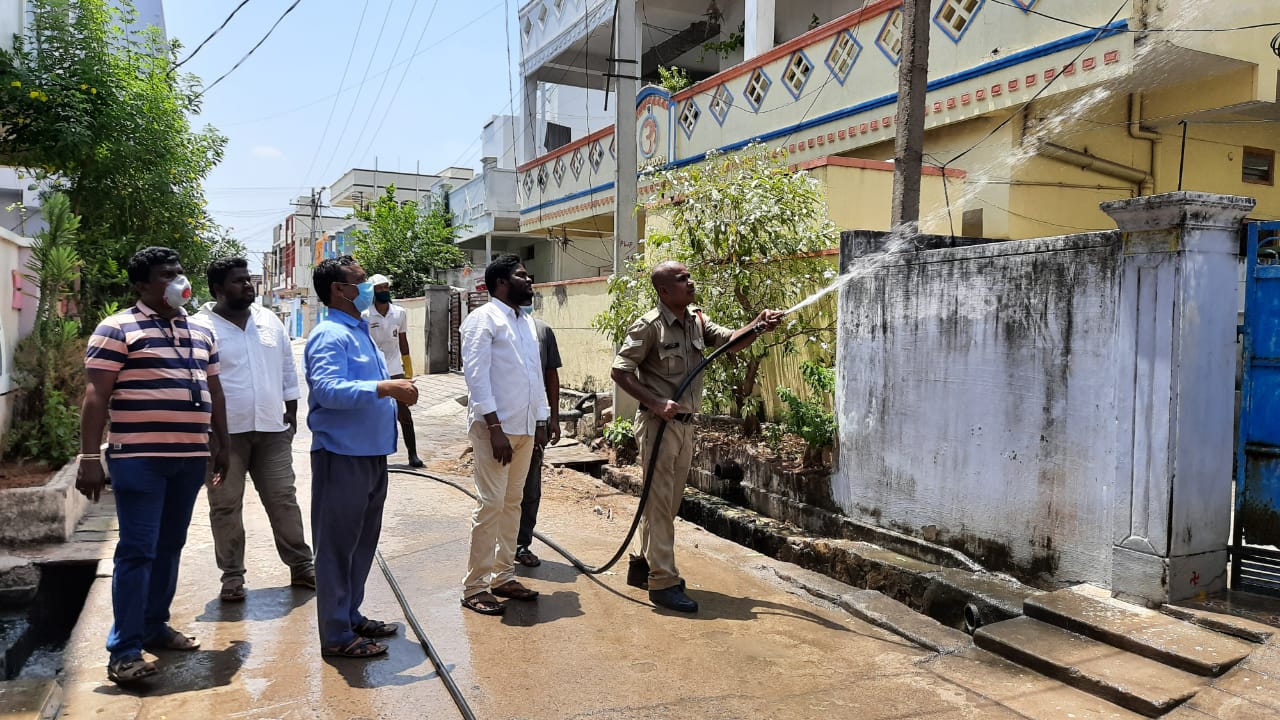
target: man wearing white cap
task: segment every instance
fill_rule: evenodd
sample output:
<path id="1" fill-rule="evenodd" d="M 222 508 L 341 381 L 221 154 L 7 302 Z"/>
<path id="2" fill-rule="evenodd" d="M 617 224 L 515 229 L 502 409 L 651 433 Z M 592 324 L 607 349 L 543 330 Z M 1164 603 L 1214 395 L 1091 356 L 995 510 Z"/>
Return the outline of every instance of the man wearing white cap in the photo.
<path id="1" fill-rule="evenodd" d="M 391 302 L 392 296 L 390 288 L 391 278 L 382 274 L 375 274 L 368 280 L 373 284 L 374 304 L 363 313 L 363 318 L 368 324 L 371 338 L 382 353 L 391 379 L 413 378 L 413 370 L 407 335 L 408 327 L 407 313 L 405 309 Z M 411 467 L 419 468 L 425 465 L 416 453 L 416 438 L 411 414 L 408 406 L 398 402 L 398 417 Z"/>

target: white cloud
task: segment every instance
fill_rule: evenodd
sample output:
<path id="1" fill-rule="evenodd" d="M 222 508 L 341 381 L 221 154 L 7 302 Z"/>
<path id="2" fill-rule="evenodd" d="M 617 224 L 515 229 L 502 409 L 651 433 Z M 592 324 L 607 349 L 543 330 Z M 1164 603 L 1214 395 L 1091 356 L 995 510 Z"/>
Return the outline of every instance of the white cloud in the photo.
<path id="1" fill-rule="evenodd" d="M 255 157 L 271 159 L 280 158 L 285 154 L 277 147 L 265 145 L 253 146 L 252 153 Z"/>

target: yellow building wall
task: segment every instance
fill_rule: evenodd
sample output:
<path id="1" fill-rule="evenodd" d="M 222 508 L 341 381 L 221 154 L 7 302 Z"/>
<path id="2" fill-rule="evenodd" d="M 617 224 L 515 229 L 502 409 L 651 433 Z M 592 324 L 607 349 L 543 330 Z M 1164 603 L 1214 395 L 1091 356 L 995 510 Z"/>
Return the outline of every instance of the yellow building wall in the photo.
<path id="1" fill-rule="evenodd" d="M 842 230 L 856 229 L 885 231 L 891 228 L 893 170 L 873 169 L 828 165 L 811 170 L 813 177 L 821 182 L 827 202 L 829 218 Z M 948 221 L 942 175 L 927 175 L 922 178 L 922 208 L 933 208 L 930 212 L 921 216 L 921 228 L 925 233 L 948 234 L 951 226 Z M 952 200 L 951 215 L 958 234 L 961 225 L 963 207 L 957 203 L 962 199 L 964 184 L 962 177 L 947 177 L 948 191 Z"/>
<path id="2" fill-rule="evenodd" d="M 555 333 L 564 366 L 559 371 L 561 386 L 585 391 L 610 392 L 613 385 L 609 377 L 614 351 L 613 346 L 605 336 L 594 329 L 591 324 L 594 317 L 608 309 L 610 301 L 607 278 L 591 279 L 535 285 L 534 315 L 548 324 Z"/>

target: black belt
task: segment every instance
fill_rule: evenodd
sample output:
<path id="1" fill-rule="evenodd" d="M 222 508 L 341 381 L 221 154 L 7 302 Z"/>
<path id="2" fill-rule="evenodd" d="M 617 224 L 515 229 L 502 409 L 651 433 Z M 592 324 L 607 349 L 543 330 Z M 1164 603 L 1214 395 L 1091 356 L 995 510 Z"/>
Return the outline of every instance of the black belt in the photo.
<path id="1" fill-rule="evenodd" d="M 695 414 L 693 413 L 680 413 L 675 415 L 672 419 L 679 422 L 686 423 L 690 423 L 694 420 Z M 642 404 L 639 406 L 642 411 L 657 415 L 645 405 Z"/>

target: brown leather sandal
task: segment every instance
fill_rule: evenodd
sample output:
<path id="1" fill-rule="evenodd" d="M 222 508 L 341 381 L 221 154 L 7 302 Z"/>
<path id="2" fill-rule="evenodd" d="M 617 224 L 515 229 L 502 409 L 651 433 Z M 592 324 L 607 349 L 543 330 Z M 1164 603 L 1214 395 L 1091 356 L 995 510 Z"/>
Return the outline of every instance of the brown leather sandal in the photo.
<path id="1" fill-rule="evenodd" d="M 499 602 L 495 596 L 488 592 L 481 592 L 461 600 L 461 604 L 465 607 L 480 614 L 487 615 L 502 615 L 505 611 L 505 605 Z"/>
<path id="2" fill-rule="evenodd" d="M 500 597 L 523 601 L 530 601 L 535 599 L 540 595 L 538 591 L 530 589 L 524 586 L 518 580 L 512 580 L 492 589 L 493 594 Z"/>

